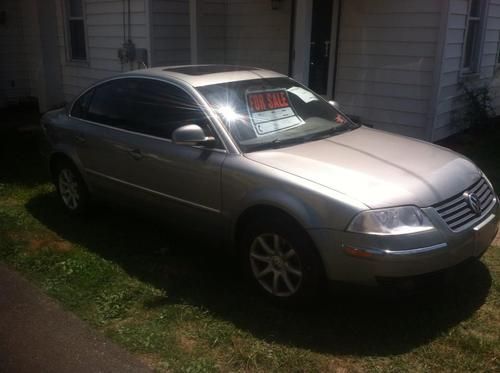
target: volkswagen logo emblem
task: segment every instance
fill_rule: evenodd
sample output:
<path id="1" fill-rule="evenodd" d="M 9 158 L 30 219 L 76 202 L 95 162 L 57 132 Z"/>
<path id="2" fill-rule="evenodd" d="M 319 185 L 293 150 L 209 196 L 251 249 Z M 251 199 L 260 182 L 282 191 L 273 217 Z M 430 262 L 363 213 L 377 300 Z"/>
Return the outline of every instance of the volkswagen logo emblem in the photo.
<path id="1" fill-rule="evenodd" d="M 469 193 L 467 192 L 463 194 L 466 201 L 471 209 L 476 215 L 480 215 L 481 213 L 481 202 L 478 196 L 474 193 Z"/>

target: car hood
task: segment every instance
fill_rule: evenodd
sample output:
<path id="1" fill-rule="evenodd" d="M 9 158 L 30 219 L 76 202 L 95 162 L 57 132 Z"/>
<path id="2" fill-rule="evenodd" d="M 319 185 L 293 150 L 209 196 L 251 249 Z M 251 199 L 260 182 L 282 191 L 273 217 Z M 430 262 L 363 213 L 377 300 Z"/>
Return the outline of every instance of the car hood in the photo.
<path id="1" fill-rule="evenodd" d="M 371 208 L 377 208 L 402 205 L 430 206 L 463 191 L 481 177 L 481 171 L 468 159 L 447 149 L 425 142 L 377 130 L 362 127 L 355 130 L 329 138 L 280 149 L 262 151 L 245 154 L 249 159 L 311 181 L 356 199 Z"/>

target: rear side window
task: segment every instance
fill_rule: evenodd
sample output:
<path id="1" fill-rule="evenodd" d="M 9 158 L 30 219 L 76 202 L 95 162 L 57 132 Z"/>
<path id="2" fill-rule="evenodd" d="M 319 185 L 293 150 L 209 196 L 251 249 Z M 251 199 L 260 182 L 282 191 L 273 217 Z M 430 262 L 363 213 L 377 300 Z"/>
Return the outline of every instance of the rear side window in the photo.
<path id="1" fill-rule="evenodd" d="M 135 94 L 139 87 L 140 79 L 118 79 L 103 84 L 95 88 L 95 92 L 92 98 L 87 117 L 91 121 L 123 129 L 135 131 L 138 129 L 137 119 L 140 115 L 137 111 L 134 98 Z"/>
<path id="2" fill-rule="evenodd" d="M 71 112 L 71 116 L 83 119 L 87 119 L 87 115 L 91 100 L 94 93 L 94 89 L 91 89 L 80 97 L 74 104 Z"/>
<path id="3" fill-rule="evenodd" d="M 120 79 L 105 83 L 95 89 L 88 114 L 88 120 L 119 128 L 163 138 L 170 139 L 173 131 L 179 127 L 188 124 L 198 124 L 204 129 L 207 135 L 213 135 L 210 130 L 206 116 L 193 99 L 183 90 L 170 84 L 158 81 L 146 79 L 132 78 L 128 79 Z"/>

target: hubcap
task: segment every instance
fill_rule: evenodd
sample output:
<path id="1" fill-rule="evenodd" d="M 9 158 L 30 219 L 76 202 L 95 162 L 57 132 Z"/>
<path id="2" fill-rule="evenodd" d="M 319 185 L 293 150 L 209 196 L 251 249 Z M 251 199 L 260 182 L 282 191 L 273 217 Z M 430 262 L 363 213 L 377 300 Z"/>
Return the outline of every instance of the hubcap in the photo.
<path id="1" fill-rule="evenodd" d="M 296 251 L 287 240 L 276 234 L 262 234 L 255 238 L 250 249 L 250 261 L 253 274 L 261 286 L 267 291 L 275 296 L 286 297 L 290 296 L 296 293 L 300 287 L 302 280 L 302 269 L 299 257 Z"/>
<path id="2" fill-rule="evenodd" d="M 69 209 L 74 210 L 78 207 L 80 198 L 78 190 L 78 184 L 75 176 L 73 172 L 69 169 L 63 169 L 59 174 L 59 188 L 62 199 L 64 203 Z"/>

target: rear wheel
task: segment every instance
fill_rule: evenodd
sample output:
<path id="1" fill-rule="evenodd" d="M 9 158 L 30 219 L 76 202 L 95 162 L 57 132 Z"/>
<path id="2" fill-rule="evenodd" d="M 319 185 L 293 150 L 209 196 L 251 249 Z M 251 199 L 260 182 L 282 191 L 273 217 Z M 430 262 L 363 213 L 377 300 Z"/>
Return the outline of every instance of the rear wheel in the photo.
<path id="1" fill-rule="evenodd" d="M 66 210 L 73 214 L 81 215 L 87 211 L 89 203 L 89 193 L 83 179 L 74 165 L 68 161 L 60 161 L 56 167 L 54 177 L 55 175 L 55 183 L 60 198 Z"/>
<path id="2" fill-rule="evenodd" d="M 258 289 L 269 297 L 282 303 L 301 303 L 305 298 L 309 298 L 315 295 L 319 289 L 322 276 L 322 268 L 320 259 L 311 240 L 301 227 L 286 215 L 277 214 L 276 216 L 262 218 L 262 220 L 250 223 L 245 231 L 241 240 L 243 261 L 251 281 L 256 285 Z"/>

